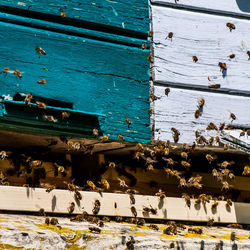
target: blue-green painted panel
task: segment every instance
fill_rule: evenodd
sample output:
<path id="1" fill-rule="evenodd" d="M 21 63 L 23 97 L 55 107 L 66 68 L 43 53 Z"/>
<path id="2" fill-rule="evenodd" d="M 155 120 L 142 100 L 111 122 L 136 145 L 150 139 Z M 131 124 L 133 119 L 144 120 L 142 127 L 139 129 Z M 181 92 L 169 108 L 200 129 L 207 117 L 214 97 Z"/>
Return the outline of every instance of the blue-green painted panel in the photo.
<path id="1" fill-rule="evenodd" d="M 57 16 L 61 16 L 63 10 L 66 14 L 66 19 L 72 19 L 104 25 L 112 26 L 119 29 L 135 31 L 146 34 L 149 29 L 149 17 L 148 0 L 119 0 L 115 1 L 111 0 L 55 0 L 52 1 L 48 0 L 0 0 L 0 6 L 16 8 L 32 12 L 39 12 Z"/>
<path id="2" fill-rule="evenodd" d="M 122 134 L 127 141 L 150 142 L 150 119 L 147 111 L 149 107 L 149 62 L 147 61 L 148 49 L 144 50 L 138 46 L 139 39 L 135 43 L 128 38 L 128 45 L 105 41 L 101 39 L 89 39 L 77 34 L 73 35 L 56 32 L 58 24 L 42 24 L 43 29 L 34 28 L 27 26 L 10 23 L 7 18 L 3 23 L 3 17 L 0 26 L 0 67 L 20 70 L 22 74 L 21 80 L 10 72 L 5 77 L 5 73 L 0 75 L 0 95 L 13 97 L 17 93 L 31 93 L 35 96 L 57 100 L 63 102 L 72 103 L 72 110 L 78 110 L 82 112 L 96 113 L 106 115 L 101 119 L 99 119 L 101 130 L 115 140 L 118 134 Z M 36 46 L 40 46 L 46 51 L 46 55 L 39 56 L 35 50 Z M 41 79 L 46 79 L 47 83 L 43 86 L 36 82 Z M 133 123 L 129 128 L 125 121 L 127 116 Z M 55 27 L 54 32 L 46 29 L 46 25 Z M 8 17 L 12 20 L 24 20 L 18 17 Z M 124 39 L 117 35 L 117 40 Z M 31 18 L 30 24 L 34 23 Z M 7 14 L 1 14 L 2 17 Z"/>

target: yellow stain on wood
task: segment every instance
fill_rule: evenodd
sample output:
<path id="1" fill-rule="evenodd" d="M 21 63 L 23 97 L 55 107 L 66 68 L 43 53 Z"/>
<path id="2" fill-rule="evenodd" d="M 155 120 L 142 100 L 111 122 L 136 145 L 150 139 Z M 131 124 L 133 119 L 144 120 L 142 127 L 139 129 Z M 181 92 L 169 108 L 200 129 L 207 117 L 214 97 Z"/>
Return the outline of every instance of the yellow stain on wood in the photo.
<path id="1" fill-rule="evenodd" d="M 23 249 L 23 247 L 17 247 L 12 245 L 6 244 L 0 244 L 0 250 L 12 250 Z"/>

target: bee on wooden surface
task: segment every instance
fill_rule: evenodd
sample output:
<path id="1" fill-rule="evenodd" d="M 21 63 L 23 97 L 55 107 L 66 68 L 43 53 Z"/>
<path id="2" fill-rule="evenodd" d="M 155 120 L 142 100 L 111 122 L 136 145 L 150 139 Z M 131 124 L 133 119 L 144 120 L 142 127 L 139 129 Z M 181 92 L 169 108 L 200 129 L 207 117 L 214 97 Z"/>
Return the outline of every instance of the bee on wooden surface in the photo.
<path id="1" fill-rule="evenodd" d="M 138 219 L 136 224 L 139 226 L 144 226 L 146 222 L 145 221 L 145 220 L 141 218 L 139 219 Z"/>
<path id="2" fill-rule="evenodd" d="M 215 140 L 218 144 L 220 142 L 220 138 L 221 137 L 217 136 L 216 135 Z"/>
<path id="3" fill-rule="evenodd" d="M 153 109 L 148 109 L 148 114 L 151 115 L 153 114 Z"/>
<path id="4" fill-rule="evenodd" d="M 167 97 L 170 92 L 170 88 L 165 88 L 165 94 Z"/>
<path id="5" fill-rule="evenodd" d="M 226 202 L 226 206 L 232 206 L 233 204 L 232 200 L 231 199 L 227 199 Z"/>
<path id="6" fill-rule="evenodd" d="M 148 61 L 151 63 L 155 62 L 154 61 L 153 57 L 150 53 L 147 57 Z"/>
<path id="7" fill-rule="evenodd" d="M 183 151 L 182 153 L 181 151 L 181 158 L 185 159 L 186 161 L 188 158 L 188 153 Z"/>
<path id="8" fill-rule="evenodd" d="M 198 103 L 198 109 L 200 109 L 201 110 L 205 104 L 205 99 L 203 98 L 201 98 Z"/>
<path id="9" fill-rule="evenodd" d="M 214 219 L 209 219 L 207 223 L 207 226 L 212 226 L 214 223 Z"/>
<path id="10" fill-rule="evenodd" d="M 222 182 L 222 186 L 221 190 L 224 191 L 222 190 L 228 191 L 230 189 L 231 185 L 228 185 L 230 184 L 226 181 L 224 181 Z"/>
<path id="11" fill-rule="evenodd" d="M 231 122 L 234 122 L 232 121 L 237 119 L 235 115 L 235 114 L 230 112 L 230 119 L 232 119 Z"/>
<path id="12" fill-rule="evenodd" d="M 50 220 L 47 216 L 45 219 L 45 224 L 49 225 L 50 224 Z"/>
<path id="13" fill-rule="evenodd" d="M 180 178 L 179 183 L 179 187 L 183 188 L 187 186 L 187 183 L 185 178 Z"/>
<path id="14" fill-rule="evenodd" d="M 43 85 L 47 83 L 47 80 L 46 79 L 42 79 L 38 81 L 37 82 L 37 83 Z"/>
<path id="15" fill-rule="evenodd" d="M 99 136 L 99 141 L 102 142 L 108 142 L 109 138 L 108 136 L 101 136 L 100 138 Z"/>
<path id="16" fill-rule="evenodd" d="M 201 112 L 198 108 L 194 113 L 194 117 L 197 119 L 201 116 Z"/>
<path id="17" fill-rule="evenodd" d="M 150 206 L 151 208 L 150 209 L 150 213 L 154 215 L 158 214 L 157 213 L 157 208 L 152 208 L 154 207 Z"/>
<path id="18" fill-rule="evenodd" d="M 135 241 L 133 237 L 134 236 L 130 236 L 130 240 L 126 242 L 126 246 L 127 248 L 125 249 L 132 249 L 130 250 L 135 249 L 134 247 Z"/>
<path id="19" fill-rule="evenodd" d="M 107 180 L 103 178 L 101 181 L 101 184 L 108 190 L 110 187 L 110 185 Z"/>
<path id="20" fill-rule="evenodd" d="M 146 43 L 142 43 L 142 46 L 141 47 L 143 50 L 147 48 L 147 44 Z"/>
<path id="21" fill-rule="evenodd" d="M 68 148 L 69 146 L 68 150 L 72 149 L 78 151 L 76 150 L 80 150 L 81 146 L 81 143 L 79 142 L 75 142 L 71 140 L 68 140 L 67 142 Z"/>
<path id="22" fill-rule="evenodd" d="M 176 128 L 171 128 L 171 130 L 173 133 L 173 138 L 175 143 L 177 143 L 179 141 L 179 137 L 180 133 Z"/>
<path id="23" fill-rule="evenodd" d="M 46 109 L 46 104 L 42 102 L 37 101 L 36 103 L 38 108 L 45 109 Z"/>
<path id="24" fill-rule="evenodd" d="M 249 58 L 247 59 L 250 60 L 250 51 L 248 51 L 246 52 Z"/>
<path id="25" fill-rule="evenodd" d="M 236 30 L 234 29 L 236 28 L 234 24 L 228 22 L 227 24 L 226 22 L 226 25 L 229 29 L 231 33 L 232 30 Z"/>
<path id="26" fill-rule="evenodd" d="M 132 123 L 130 119 L 129 118 L 125 118 L 125 121 L 128 125 L 128 129 L 129 127 Z"/>
<path id="27" fill-rule="evenodd" d="M 91 227 L 89 227 L 90 232 L 95 233 L 101 234 L 99 233 L 101 233 L 101 229 L 93 226 Z"/>
<path id="28" fill-rule="evenodd" d="M 181 161 L 181 165 L 186 168 L 190 168 L 191 166 L 191 164 L 189 162 L 185 161 Z"/>
<path id="29" fill-rule="evenodd" d="M 237 224 L 235 223 L 233 224 L 228 224 L 227 227 L 230 228 L 239 229 L 243 229 L 243 226 L 241 224 Z"/>
<path id="30" fill-rule="evenodd" d="M 66 18 L 67 16 L 65 11 L 61 11 L 60 14 L 62 18 Z"/>
<path id="31" fill-rule="evenodd" d="M 230 237 L 231 241 L 235 241 L 236 239 L 236 233 L 235 232 L 231 232 L 231 233 Z"/>
<path id="32" fill-rule="evenodd" d="M 154 168 L 152 164 L 148 164 L 147 169 L 147 171 L 154 171 Z"/>
<path id="33" fill-rule="evenodd" d="M 45 211 L 42 207 L 38 212 L 39 214 L 39 216 L 46 216 Z"/>
<path id="34" fill-rule="evenodd" d="M 162 199 L 166 198 L 165 192 L 163 192 L 160 188 L 159 190 L 156 194 L 155 192 L 155 196 L 158 196 L 160 200 L 164 200 Z"/>
<path id="35" fill-rule="evenodd" d="M 33 96 L 32 97 L 32 93 L 30 93 L 26 95 L 24 101 L 26 105 L 30 103 Z"/>
<path id="36" fill-rule="evenodd" d="M 191 201 L 190 196 L 184 193 L 183 195 L 182 193 L 182 198 L 184 198 L 187 206 L 190 208 L 191 206 Z"/>
<path id="37" fill-rule="evenodd" d="M 241 131 L 239 137 L 245 136 L 245 131 Z"/>
<path id="38" fill-rule="evenodd" d="M 48 192 L 48 193 L 52 191 L 52 190 L 56 188 L 56 186 L 48 183 L 41 183 L 41 185 L 40 183 L 41 187 L 46 188 L 46 192 Z"/>
<path id="39" fill-rule="evenodd" d="M 1 151 L 0 154 L 0 158 L 1 160 L 5 160 L 8 156 L 6 151 Z"/>
<path id="40" fill-rule="evenodd" d="M 250 175 L 250 166 L 244 166 L 244 172 L 243 170 L 242 175 Z"/>
<path id="41" fill-rule="evenodd" d="M 219 84 L 212 84 L 208 86 L 209 88 L 216 89 L 220 88 L 222 86 Z"/>
<path id="42" fill-rule="evenodd" d="M 212 211 L 213 210 L 216 210 L 218 205 L 219 205 L 218 201 L 214 201 L 214 202 L 211 206 Z"/>
<path id="43" fill-rule="evenodd" d="M 220 67 L 220 71 L 223 73 L 227 70 L 227 66 L 226 63 L 219 62 L 218 65 Z"/>
<path id="44" fill-rule="evenodd" d="M 133 189 L 128 189 L 127 188 L 126 193 L 130 194 L 134 194 L 139 193 L 137 190 Z"/>
<path id="45" fill-rule="evenodd" d="M 168 148 L 164 148 L 163 153 L 164 156 L 168 156 L 170 152 L 170 149 Z"/>
<path id="46" fill-rule="evenodd" d="M 193 63 L 194 61 L 196 63 L 198 60 L 197 56 L 192 56 Z"/>
<path id="47" fill-rule="evenodd" d="M 117 139 L 120 141 L 125 141 L 125 138 L 121 135 L 117 135 Z"/>
<path id="48" fill-rule="evenodd" d="M 95 200 L 94 205 L 94 207 L 92 211 L 94 215 L 97 215 L 99 213 L 101 204 L 99 200 Z"/>
<path id="49" fill-rule="evenodd" d="M 75 208 L 75 203 L 73 202 L 71 202 L 69 208 L 68 206 L 68 210 L 69 214 L 72 214 Z"/>
<path id="50" fill-rule="evenodd" d="M 98 188 L 96 186 L 92 181 L 88 180 L 87 179 L 87 184 L 92 190 L 96 190 Z"/>
<path id="51" fill-rule="evenodd" d="M 131 208 L 131 211 L 134 217 L 137 217 L 137 212 L 135 207 L 133 205 Z"/>
<path id="52" fill-rule="evenodd" d="M 56 123 L 57 121 L 58 120 L 53 117 L 55 116 L 49 115 L 44 115 L 44 119 L 47 121 Z"/>
<path id="53" fill-rule="evenodd" d="M 9 182 L 7 182 L 7 177 L 5 176 L 4 175 L 2 171 L 0 171 L 0 185 L 9 185 Z"/>
<path id="54" fill-rule="evenodd" d="M 82 196 L 80 192 L 76 190 L 75 189 L 74 197 L 76 201 L 78 201 L 82 200 Z"/>
<path id="55" fill-rule="evenodd" d="M 218 129 L 216 125 L 214 123 L 210 122 L 207 127 L 206 130 L 218 130 Z"/>
<path id="56" fill-rule="evenodd" d="M 225 127 L 225 122 L 221 122 L 223 123 L 220 123 L 219 128 L 219 130 L 223 130 Z"/>
<path id="57" fill-rule="evenodd" d="M 162 159 L 167 162 L 167 165 L 170 166 L 174 166 L 175 162 L 172 158 L 167 158 L 163 157 Z"/>
<path id="58" fill-rule="evenodd" d="M 150 224 L 149 227 L 154 230 L 158 231 L 159 229 L 159 227 L 158 226 L 154 224 Z"/>
<path id="59" fill-rule="evenodd" d="M 41 47 L 38 47 L 38 45 L 35 49 L 38 54 L 39 54 L 39 59 L 41 55 L 41 54 L 46 55 L 45 49 L 44 51 Z"/>
<path id="60" fill-rule="evenodd" d="M 16 69 L 14 69 L 13 74 L 20 79 L 22 78 L 22 75 L 20 71 Z"/>
<path id="61" fill-rule="evenodd" d="M 172 42 L 173 32 L 169 32 L 166 38 L 164 39 L 169 39 L 167 38 L 171 39 Z"/>
<path id="62" fill-rule="evenodd" d="M 229 149 L 229 145 L 228 144 L 224 144 L 223 148 L 224 150 L 228 150 Z"/>
<path id="63" fill-rule="evenodd" d="M 143 209 L 143 213 L 144 212 L 148 214 L 150 213 L 150 208 L 149 207 L 145 207 L 144 205 Z"/>
<path id="64" fill-rule="evenodd" d="M 6 74 L 10 72 L 10 68 L 9 67 L 5 67 L 2 71 L 1 73 L 5 74 L 6 77 L 8 75 Z"/>
<path id="65" fill-rule="evenodd" d="M 174 242 L 171 242 L 169 246 L 169 248 L 175 248 L 175 246 Z M 177 4 L 176 0 L 175 1 Z"/>
<path id="66" fill-rule="evenodd" d="M 202 234 L 203 232 L 202 228 L 197 228 L 199 227 L 195 228 L 189 228 L 188 231 L 190 233 L 198 234 Z"/>
<path id="67" fill-rule="evenodd" d="M 51 218 L 50 223 L 52 225 L 58 225 L 59 223 L 57 219 L 58 218 Z"/>
<path id="68" fill-rule="evenodd" d="M 70 116 L 70 112 L 63 111 L 62 114 L 62 120 L 66 119 L 64 118 L 69 118 Z"/>
<path id="69" fill-rule="evenodd" d="M 75 191 L 79 188 L 74 184 L 74 180 L 76 179 L 74 179 L 70 182 L 68 182 L 64 181 L 62 182 L 66 184 L 69 191 Z"/>
<path id="70" fill-rule="evenodd" d="M 155 101 L 159 99 L 161 99 L 153 94 L 155 93 L 150 93 L 150 97 L 151 101 Z"/>
<path id="71" fill-rule="evenodd" d="M 148 33 L 148 37 L 152 37 L 153 35 L 153 31 L 151 29 Z"/>
<path id="72" fill-rule="evenodd" d="M 231 60 L 232 59 L 235 58 L 235 54 L 232 54 L 228 56 Z"/>
<path id="73" fill-rule="evenodd" d="M 53 165 L 54 165 L 54 168 L 55 166 L 58 170 L 58 172 L 63 173 L 65 173 L 65 168 L 64 167 L 60 165 L 55 162 Z"/>
<path id="74" fill-rule="evenodd" d="M 174 235 L 172 234 L 176 235 L 177 233 L 177 227 L 176 223 L 172 223 L 174 224 L 170 224 L 167 228 L 163 230 L 163 233 L 169 235 Z"/>
<path id="75" fill-rule="evenodd" d="M 196 181 L 192 183 L 192 186 L 198 189 L 201 189 L 202 188 L 202 184 L 200 184 L 200 183 Z"/>

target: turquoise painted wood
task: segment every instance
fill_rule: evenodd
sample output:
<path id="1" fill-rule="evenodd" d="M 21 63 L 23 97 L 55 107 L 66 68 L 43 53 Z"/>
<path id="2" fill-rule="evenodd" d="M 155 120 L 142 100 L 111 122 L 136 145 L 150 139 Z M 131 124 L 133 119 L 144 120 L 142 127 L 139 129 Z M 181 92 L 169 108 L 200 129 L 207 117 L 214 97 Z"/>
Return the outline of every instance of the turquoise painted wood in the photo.
<path id="1" fill-rule="evenodd" d="M 135 31 L 145 36 L 148 31 L 149 18 L 148 1 L 146 0 L 119 0 L 115 1 L 111 0 L 56 0 L 52 1 L 48 0 L 0 0 L 0 6 L 16 8 L 30 12 L 34 11 L 35 12 L 43 13 L 57 16 L 61 16 L 61 11 L 65 12 L 67 16 L 66 18 L 70 18 L 87 22 L 110 26 L 121 29 Z"/>
<path id="2" fill-rule="evenodd" d="M 103 31 L 84 28 L 0 12 L 0 68 L 8 67 L 12 70 L 17 69 L 23 74 L 21 79 L 17 78 L 11 71 L 6 74 L 0 74 L 0 96 L 7 96 L 11 98 L 17 93 L 30 93 L 44 100 L 54 100 L 69 104 L 69 110 L 73 113 L 80 113 L 84 115 L 74 116 L 74 123 L 61 121 L 55 110 L 60 108 L 51 106 L 44 112 L 48 115 L 53 113 L 59 122 L 55 123 L 42 120 L 42 113 L 39 117 L 21 113 L 30 107 L 20 107 L 20 103 L 13 102 L 10 109 L 6 111 L 5 103 L 3 99 L 0 123 L 12 123 L 21 121 L 27 125 L 33 126 L 65 132 L 71 132 L 85 135 L 89 135 L 94 127 L 98 127 L 105 135 L 109 135 L 111 139 L 117 139 L 118 134 L 123 135 L 127 141 L 150 142 L 151 137 L 150 124 L 150 118 L 147 111 L 149 107 L 149 63 L 146 56 L 150 53 L 149 49 L 142 49 L 141 44 L 148 43 L 146 39 L 118 34 L 111 29 Z M 136 31 L 144 18 L 144 26 L 139 31 L 145 35 L 149 28 L 147 22 L 147 15 L 142 11 L 137 23 L 132 24 Z M 109 21 L 109 25 L 116 25 L 109 13 L 99 8 L 99 15 L 103 15 Z M 46 55 L 39 56 L 35 49 L 37 45 L 46 51 Z M 133 123 L 129 128 L 125 121 L 127 116 Z M 43 85 L 36 83 L 41 79 L 46 79 L 47 83 Z M 0 3 L 11 4 L 17 1 L 1 1 Z M 137 1 L 147 9 L 143 1 Z M 59 1 L 66 3 L 70 2 L 75 3 L 77 1 Z M 87 122 L 89 114 L 90 119 L 93 123 Z M 45 2 L 40 0 L 41 4 Z M 13 112 L 16 108 L 17 112 Z"/>

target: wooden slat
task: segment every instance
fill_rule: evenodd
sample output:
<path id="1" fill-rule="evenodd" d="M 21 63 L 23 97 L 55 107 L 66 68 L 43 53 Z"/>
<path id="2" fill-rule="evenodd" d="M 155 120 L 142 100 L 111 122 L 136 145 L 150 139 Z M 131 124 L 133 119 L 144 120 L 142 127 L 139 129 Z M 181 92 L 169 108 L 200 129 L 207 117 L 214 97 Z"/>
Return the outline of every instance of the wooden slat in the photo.
<path id="1" fill-rule="evenodd" d="M 221 85 L 221 88 L 229 92 L 233 90 L 240 93 L 246 91 L 250 94 L 249 73 L 249 62 L 247 52 L 249 50 L 248 45 L 250 41 L 249 33 L 250 23 L 248 20 L 213 15 L 182 10 L 168 8 L 160 6 L 152 6 L 152 18 L 154 35 L 153 39 L 154 45 L 154 78 L 155 82 L 163 82 L 173 85 L 189 85 L 208 88 L 208 85 L 216 83 Z M 219 62 L 225 62 L 227 65 L 226 77 L 223 76 L 218 65 Z M 225 23 L 233 23 L 236 28 L 231 33 Z M 173 39 L 166 39 L 169 32 L 173 32 Z M 198 62 L 194 63 L 191 56 L 197 56 Z M 235 58 L 231 60 L 228 56 L 235 53 Z M 209 76 L 212 81 L 207 81 Z"/>
<path id="2" fill-rule="evenodd" d="M 244 0 L 219 0 L 221 1 L 211 0 L 210 1 L 202 0 L 197 1 L 195 0 L 184 1 L 182 0 L 178 1 L 175 5 L 173 0 L 151 0 L 152 5 L 153 4 L 160 4 L 160 5 L 178 8 L 186 8 L 190 10 L 205 11 L 213 13 L 220 13 L 226 15 L 237 15 L 243 17 L 250 17 L 250 9 L 248 1 Z"/>
<path id="3" fill-rule="evenodd" d="M 217 209 L 217 213 L 212 214 L 210 202 L 205 205 L 201 205 L 199 209 L 195 208 L 193 199 L 190 209 L 186 205 L 184 199 L 180 198 L 166 198 L 159 203 L 159 197 L 135 195 L 135 207 L 137 211 L 137 217 L 143 217 L 155 219 L 181 220 L 204 221 L 213 218 L 215 222 L 226 223 L 250 223 L 250 219 L 246 210 L 246 206 L 249 210 L 250 205 L 246 204 L 234 203 L 231 209 L 227 209 L 225 205 L 226 202 L 220 201 Z M 72 192 L 63 190 L 54 190 L 49 193 L 45 192 L 45 189 L 36 188 L 36 189 L 17 187 L 12 187 L 0 186 L 0 197 L 1 201 L 0 208 L 2 210 L 17 211 L 30 211 L 37 212 L 40 208 L 44 208 L 46 212 L 67 213 L 70 202 L 75 202 Z M 132 217 L 130 200 L 128 194 L 122 194 L 104 193 L 100 194 L 95 192 L 81 192 L 83 199 L 76 206 L 73 214 L 78 214 L 82 213 L 82 207 L 91 215 L 95 199 L 100 200 L 101 206 L 99 215 Z M 158 209 L 157 215 L 143 215 L 143 206 L 151 206 Z M 238 218 L 236 209 L 244 212 Z M 117 208 L 114 207 L 116 202 Z M 244 209 L 240 208 L 244 205 Z"/>
<path id="4" fill-rule="evenodd" d="M 174 127 L 180 131 L 180 138 L 179 142 L 192 143 L 195 139 L 195 131 L 198 129 L 204 132 L 205 137 L 220 135 L 214 131 L 205 131 L 207 125 L 211 122 L 215 123 L 217 126 L 222 122 L 230 123 L 231 121 L 229 111 L 235 114 L 237 118 L 233 123 L 234 124 L 249 125 L 249 118 L 246 114 L 250 108 L 250 97 L 245 97 L 203 92 L 199 91 L 173 88 L 170 88 L 170 92 L 168 96 L 165 95 L 165 88 L 162 86 L 154 86 L 155 95 L 161 99 L 155 100 L 155 130 L 160 132 L 155 132 L 155 138 L 159 138 L 162 140 L 168 140 L 173 141 L 171 128 Z M 197 108 L 197 103 L 202 98 L 206 99 L 202 115 L 196 120 L 194 116 L 194 112 Z"/>
<path id="5" fill-rule="evenodd" d="M 106 1 L 98 0 L 93 2 L 92 0 L 85 0 L 84 2 L 80 0 L 66 1 L 56 0 L 52 2 L 48 0 L 21 0 L 23 1 L 12 0 L 2 1 L 0 3 L 1 11 L 10 11 L 9 7 L 17 9 L 16 11 L 24 10 L 27 15 L 31 15 L 31 12 L 39 12 L 39 18 L 45 18 L 48 16 L 43 16 L 42 13 L 52 15 L 59 17 L 64 21 L 68 21 L 68 19 L 75 19 L 88 23 L 84 25 L 92 23 L 99 25 L 106 25 L 111 26 L 125 30 L 130 30 L 147 34 L 148 30 L 149 17 L 148 5 L 148 1 L 144 0 L 132 0 L 128 2 L 124 0 L 114 1 Z M 63 10 L 66 14 L 66 18 L 61 18 L 61 13 Z"/>

